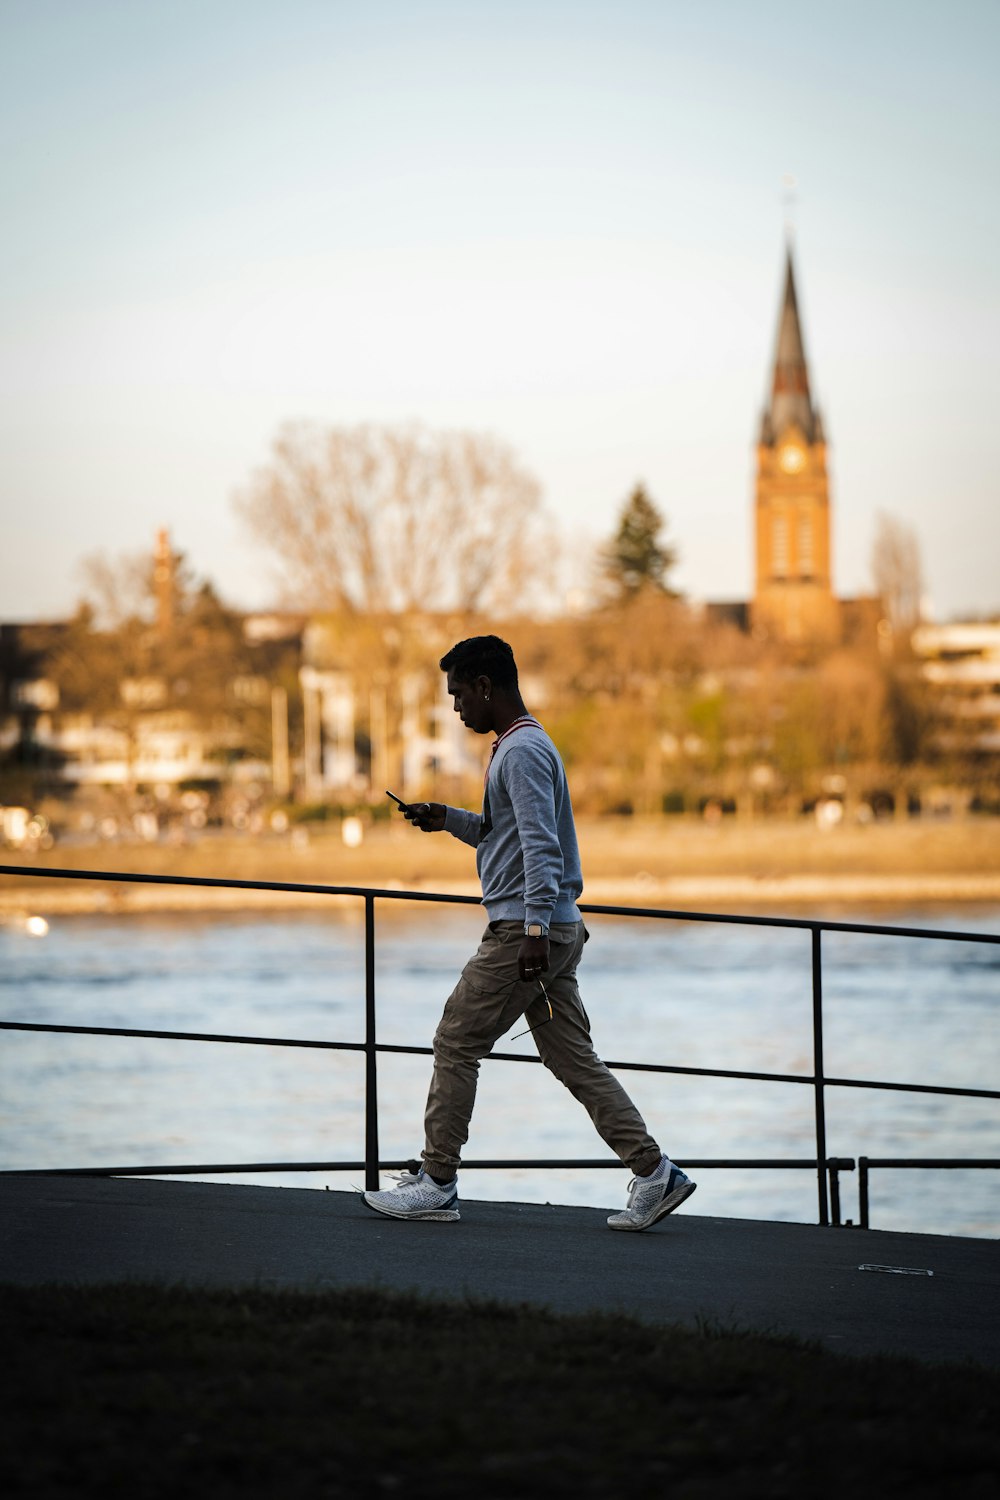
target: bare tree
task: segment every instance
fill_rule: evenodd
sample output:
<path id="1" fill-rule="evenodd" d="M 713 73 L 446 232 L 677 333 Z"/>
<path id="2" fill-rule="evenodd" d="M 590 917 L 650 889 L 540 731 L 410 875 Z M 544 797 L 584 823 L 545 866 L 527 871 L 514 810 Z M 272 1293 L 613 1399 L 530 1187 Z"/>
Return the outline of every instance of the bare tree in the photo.
<path id="1" fill-rule="evenodd" d="M 235 498 L 236 508 L 253 536 L 274 551 L 299 599 L 316 607 L 366 614 L 442 609 L 504 611 L 526 604 L 548 552 L 537 482 L 517 461 L 509 447 L 496 437 L 466 432 L 433 432 L 421 426 L 388 427 L 372 425 L 320 429 L 310 424 L 291 424 L 279 431 L 270 460 Z"/>
<path id="2" fill-rule="evenodd" d="M 891 515 L 880 511 L 872 555 L 873 581 L 897 641 L 903 642 L 919 621 L 923 583 L 919 543 L 914 529 Z"/>
<path id="3" fill-rule="evenodd" d="M 80 562 L 78 570 L 84 582 L 84 596 L 80 607 L 88 611 L 97 628 L 117 630 L 128 622 L 151 622 L 155 611 L 156 598 L 152 583 L 152 558 L 148 552 L 121 554 L 115 557 L 103 552 L 86 556 Z"/>

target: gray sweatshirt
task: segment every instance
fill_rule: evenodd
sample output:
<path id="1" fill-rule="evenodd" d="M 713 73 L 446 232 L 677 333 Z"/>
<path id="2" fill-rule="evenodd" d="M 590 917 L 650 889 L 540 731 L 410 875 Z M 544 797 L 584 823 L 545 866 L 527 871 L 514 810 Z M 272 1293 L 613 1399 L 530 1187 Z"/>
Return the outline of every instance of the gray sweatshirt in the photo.
<path id="1" fill-rule="evenodd" d="M 552 923 L 581 921 L 576 902 L 583 889 L 581 864 L 566 773 L 556 747 L 538 722 L 530 719 L 509 731 L 499 741 L 488 770 L 482 815 L 447 806 L 444 828 L 460 840 L 476 848 L 483 899 L 490 920 L 539 922 L 547 929 Z"/>

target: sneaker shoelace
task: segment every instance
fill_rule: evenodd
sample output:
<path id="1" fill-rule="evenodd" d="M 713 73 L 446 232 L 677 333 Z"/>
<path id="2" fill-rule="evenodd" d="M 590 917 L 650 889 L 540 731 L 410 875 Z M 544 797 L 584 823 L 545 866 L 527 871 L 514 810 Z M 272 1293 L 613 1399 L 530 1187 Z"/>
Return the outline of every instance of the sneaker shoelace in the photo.
<path id="1" fill-rule="evenodd" d="M 398 1190 L 422 1184 L 426 1182 L 426 1178 L 421 1178 L 419 1174 L 405 1169 L 395 1176 L 396 1188 L 393 1190 Z"/>

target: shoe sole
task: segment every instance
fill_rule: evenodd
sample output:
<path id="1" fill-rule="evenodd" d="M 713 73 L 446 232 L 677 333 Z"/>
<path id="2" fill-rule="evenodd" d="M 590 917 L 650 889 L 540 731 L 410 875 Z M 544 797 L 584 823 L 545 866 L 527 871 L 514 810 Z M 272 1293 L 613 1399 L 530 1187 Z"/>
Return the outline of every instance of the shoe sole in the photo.
<path id="1" fill-rule="evenodd" d="M 659 1220 L 673 1212 L 696 1191 L 697 1183 L 687 1182 L 676 1189 L 659 1203 L 655 1210 L 647 1218 L 640 1222 L 613 1223 L 609 1220 L 608 1227 L 615 1230 L 637 1232 L 649 1228 Z"/>
<path id="2" fill-rule="evenodd" d="M 460 1221 L 460 1213 L 458 1209 L 450 1209 L 428 1210 L 413 1212 L 397 1211 L 383 1205 L 371 1202 L 367 1194 L 362 1194 L 367 1207 L 382 1215 L 400 1220 L 449 1222 Z"/>

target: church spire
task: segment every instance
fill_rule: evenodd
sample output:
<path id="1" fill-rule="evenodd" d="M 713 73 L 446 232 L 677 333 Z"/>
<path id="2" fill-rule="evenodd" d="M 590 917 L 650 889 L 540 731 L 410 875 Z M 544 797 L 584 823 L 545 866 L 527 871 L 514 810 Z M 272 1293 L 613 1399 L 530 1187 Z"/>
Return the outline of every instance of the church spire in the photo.
<path id="1" fill-rule="evenodd" d="M 840 636 L 840 612 L 833 592 L 831 565 L 831 513 L 826 444 L 818 413 L 812 399 L 796 291 L 791 244 L 786 249 L 784 287 L 778 322 L 771 385 L 758 446 L 755 498 L 756 578 L 751 614 L 755 631 L 804 650 L 834 643 Z"/>
<path id="2" fill-rule="evenodd" d="M 784 292 L 777 333 L 770 403 L 764 413 L 761 441 L 769 445 L 779 440 L 784 432 L 793 424 L 799 428 L 807 442 L 823 441 L 818 411 L 814 409 L 810 393 L 808 371 L 799 314 L 791 249 L 790 243 L 786 252 L 786 270 Z"/>

